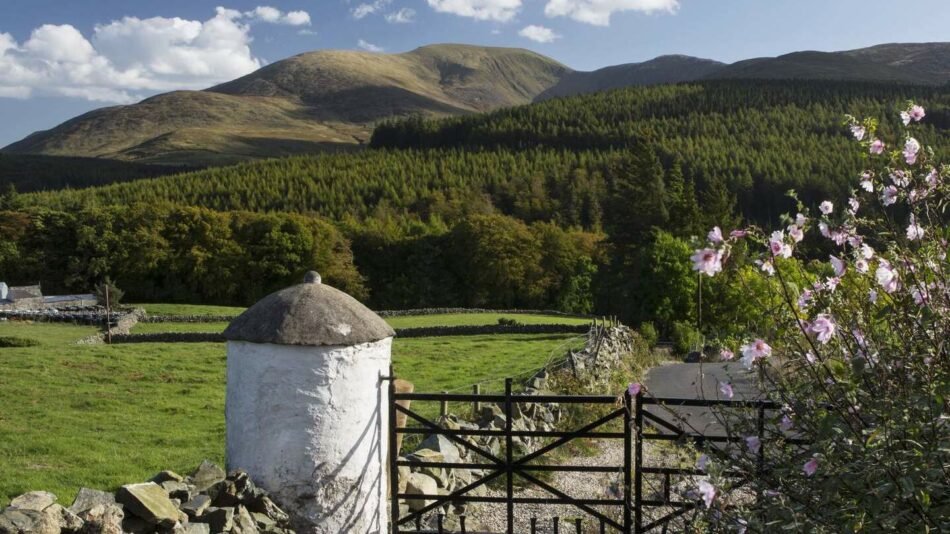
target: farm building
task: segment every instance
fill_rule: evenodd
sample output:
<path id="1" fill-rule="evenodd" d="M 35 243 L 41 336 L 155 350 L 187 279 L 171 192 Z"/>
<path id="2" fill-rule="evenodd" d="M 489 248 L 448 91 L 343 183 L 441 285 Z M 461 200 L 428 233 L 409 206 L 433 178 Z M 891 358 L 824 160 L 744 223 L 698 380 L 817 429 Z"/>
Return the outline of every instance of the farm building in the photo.
<path id="1" fill-rule="evenodd" d="M 4 282 L 0 282 L 0 310 L 33 310 L 79 306 L 92 306 L 97 304 L 97 300 L 94 294 L 44 296 L 40 285 L 20 286 L 9 286 Z"/>

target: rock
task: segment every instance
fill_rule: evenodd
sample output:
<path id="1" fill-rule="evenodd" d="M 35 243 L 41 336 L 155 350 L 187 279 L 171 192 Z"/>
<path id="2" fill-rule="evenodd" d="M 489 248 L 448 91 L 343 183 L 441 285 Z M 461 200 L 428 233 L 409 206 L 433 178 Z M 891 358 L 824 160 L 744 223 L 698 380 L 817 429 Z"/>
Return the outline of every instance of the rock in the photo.
<path id="1" fill-rule="evenodd" d="M 155 483 L 161 485 L 166 482 L 183 482 L 184 478 L 176 473 L 170 470 L 166 470 L 157 474 L 150 479 L 150 481 Z"/>
<path id="2" fill-rule="evenodd" d="M 207 495 L 199 494 L 181 506 L 181 510 L 187 514 L 192 520 L 202 515 L 211 505 L 211 499 Z"/>
<path id="3" fill-rule="evenodd" d="M 403 494 L 406 490 L 406 486 L 411 473 L 411 469 L 407 466 L 399 466 L 397 471 L 398 479 L 398 492 Z"/>
<path id="4" fill-rule="evenodd" d="M 116 501 L 124 505 L 128 511 L 152 524 L 171 529 L 178 521 L 178 510 L 171 502 L 166 492 L 158 485 L 153 482 L 147 482 L 138 484 L 130 484 L 121 487 L 116 495 Z"/>
<path id="5" fill-rule="evenodd" d="M 29 510 L 39 512 L 56 502 L 57 498 L 53 493 L 42 491 L 32 491 L 19 496 L 15 498 L 10 502 L 10 506 L 22 510 Z"/>
<path id="6" fill-rule="evenodd" d="M 257 524 L 255 520 L 244 506 L 237 506 L 237 512 L 234 517 L 234 525 L 232 530 L 232 534 L 258 534 Z"/>
<path id="7" fill-rule="evenodd" d="M 186 502 L 191 499 L 192 495 L 191 489 L 193 486 L 180 481 L 169 480 L 159 484 L 162 488 L 171 499 L 177 499 L 181 501 Z"/>
<path id="8" fill-rule="evenodd" d="M 189 478 L 191 483 L 195 486 L 197 491 L 201 492 L 226 479 L 226 474 L 221 468 L 206 459 L 199 466 L 192 474 Z"/>
<path id="9" fill-rule="evenodd" d="M 438 495 L 438 484 L 436 480 L 427 474 L 419 473 L 412 473 L 408 480 L 406 493 L 410 495 Z M 429 499 L 413 499 L 408 501 L 409 508 L 413 511 L 419 510 L 432 503 L 433 501 Z"/>
<path id="10" fill-rule="evenodd" d="M 211 531 L 215 533 L 225 532 L 229 532 L 233 527 L 234 510 L 231 508 L 217 508 L 211 507 L 204 514 L 194 520 L 196 522 L 205 523 L 209 525 Z"/>
<path id="11" fill-rule="evenodd" d="M 210 525 L 203 523 L 190 523 L 182 527 L 181 534 L 211 534 Z"/>
<path id="12" fill-rule="evenodd" d="M 81 531 L 84 525 L 84 521 L 74 513 L 59 504 L 55 503 L 44 509 L 43 514 L 53 516 L 59 524 L 62 531 L 69 532 L 77 532 Z"/>
<path id="13" fill-rule="evenodd" d="M 217 507 L 233 507 L 240 503 L 239 493 L 236 485 L 233 481 L 227 480 L 223 480 L 208 488 L 208 494 L 212 499 L 212 504 Z"/>
<path id="14" fill-rule="evenodd" d="M 18 534 L 22 532 L 32 532 L 36 524 L 40 521 L 42 517 L 41 513 L 33 510 L 18 509 L 11 506 L 5 509 L 0 515 L 0 532 L 7 534 Z"/>
<path id="15" fill-rule="evenodd" d="M 79 491 L 73 503 L 68 509 L 75 514 L 80 514 L 88 510 L 97 505 L 111 505 L 115 504 L 115 499 L 113 494 L 111 493 L 83 487 Z"/>
<path id="16" fill-rule="evenodd" d="M 99 503 L 78 514 L 80 518 L 85 521 L 84 530 L 84 534 L 122 534 L 122 522 L 124 518 L 124 512 L 121 506 L 115 503 Z"/>
<path id="17" fill-rule="evenodd" d="M 278 523 L 283 524 L 289 521 L 289 516 L 268 497 L 265 495 L 257 498 L 247 505 L 248 510 L 254 513 L 262 513 L 269 517 Z"/>
<path id="18" fill-rule="evenodd" d="M 461 461 L 460 455 L 457 447 L 450 439 L 443 435 L 439 434 L 432 434 L 420 444 L 420 449 L 428 449 L 437 452 L 441 454 L 444 462 L 457 463 Z"/>
<path id="19" fill-rule="evenodd" d="M 121 524 L 123 532 L 129 534 L 149 534 L 155 530 L 155 525 L 151 524 L 142 518 L 130 515 L 124 518 Z"/>
<path id="20" fill-rule="evenodd" d="M 276 522 L 265 514 L 254 512 L 250 516 L 255 520 L 257 527 L 261 530 L 267 530 L 272 528 L 276 526 Z"/>

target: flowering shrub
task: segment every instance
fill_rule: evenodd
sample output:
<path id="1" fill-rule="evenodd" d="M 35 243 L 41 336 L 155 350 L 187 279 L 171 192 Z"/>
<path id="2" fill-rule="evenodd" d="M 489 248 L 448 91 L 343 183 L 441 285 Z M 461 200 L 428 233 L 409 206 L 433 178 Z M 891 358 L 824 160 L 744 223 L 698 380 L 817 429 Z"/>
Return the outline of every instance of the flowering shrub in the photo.
<path id="1" fill-rule="evenodd" d="M 695 495 L 709 528 L 721 531 L 863 532 L 868 531 L 928 532 L 950 530 L 950 360 L 950 301 L 947 208 L 950 197 L 950 167 L 935 162 L 933 152 L 913 136 L 916 124 L 927 117 L 924 109 L 911 103 L 901 115 L 905 128 L 900 139 L 885 139 L 875 120 L 848 117 L 846 126 L 867 159 L 867 168 L 856 180 L 852 198 L 843 206 L 825 200 L 814 215 L 799 203 L 799 214 L 787 217 L 785 228 L 769 232 L 753 227 L 725 234 L 717 227 L 708 234 L 708 245 L 691 256 L 695 270 L 710 278 L 730 269 L 747 269 L 752 262 L 783 305 L 767 311 L 774 316 L 768 331 L 754 332 L 736 346 L 723 348 L 721 357 L 754 372 L 763 395 L 780 402 L 784 409 L 771 414 L 763 434 L 754 418 L 729 420 L 728 428 L 738 444 L 731 453 L 710 447 L 699 460 L 700 469 L 708 475 L 697 480 Z M 817 262 L 795 256 L 804 238 L 827 243 L 833 253 Z M 760 255 L 730 265 L 732 250 L 740 242 Z M 727 381 L 719 384 L 719 398 L 732 398 L 733 386 Z"/>

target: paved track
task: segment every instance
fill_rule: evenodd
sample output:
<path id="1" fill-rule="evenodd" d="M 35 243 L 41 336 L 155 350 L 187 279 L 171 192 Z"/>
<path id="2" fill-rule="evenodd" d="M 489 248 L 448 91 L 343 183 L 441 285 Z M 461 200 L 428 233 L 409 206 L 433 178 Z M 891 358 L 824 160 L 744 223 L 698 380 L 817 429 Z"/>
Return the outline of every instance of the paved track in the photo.
<path id="1" fill-rule="evenodd" d="M 644 381 L 648 394 L 656 397 L 698 399 L 726 399 L 719 390 L 719 382 L 728 382 L 732 384 L 734 392 L 733 400 L 757 398 L 758 392 L 749 373 L 738 361 L 729 363 L 683 363 L 658 366 L 649 371 Z M 725 435 L 720 416 L 703 407 L 675 407 L 647 406 L 646 410 L 684 430 L 702 433 L 709 436 L 718 436 Z"/>

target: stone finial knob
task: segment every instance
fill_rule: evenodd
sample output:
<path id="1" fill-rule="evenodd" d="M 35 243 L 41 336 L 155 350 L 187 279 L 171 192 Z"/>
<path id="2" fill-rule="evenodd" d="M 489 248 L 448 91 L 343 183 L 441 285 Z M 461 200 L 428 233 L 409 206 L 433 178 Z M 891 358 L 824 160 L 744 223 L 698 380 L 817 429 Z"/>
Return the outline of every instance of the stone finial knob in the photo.
<path id="1" fill-rule="evenodd" d="M 304 283 L 311 283 L 320 284 L 322 283 L 322 279 L 319 273 L 315 271 L 310 271 L 306 273 L 304 279 Z"/>

